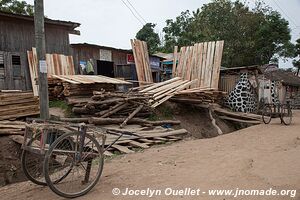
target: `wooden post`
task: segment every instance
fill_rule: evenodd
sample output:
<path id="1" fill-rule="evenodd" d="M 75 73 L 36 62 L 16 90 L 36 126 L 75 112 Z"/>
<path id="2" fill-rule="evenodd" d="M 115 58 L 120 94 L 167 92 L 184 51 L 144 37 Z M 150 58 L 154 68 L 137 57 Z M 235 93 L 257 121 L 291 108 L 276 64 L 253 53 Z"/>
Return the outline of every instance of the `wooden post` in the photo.
<path id="1" fill-rule="evenodd" d="M 45 40 L 44 23 L 44 0 L 35 0 L 34 3 L 34 14 L 35 36 L 35 41 L 37 52 L 38 63 L 39 81 L 38 79 L 39 87 L 39 91 L 40 113 L 40 117 L 45 120 L 49 118 L 49 108 L 48 87 L 47 70 L 45 58 L 46 54 Z"/>

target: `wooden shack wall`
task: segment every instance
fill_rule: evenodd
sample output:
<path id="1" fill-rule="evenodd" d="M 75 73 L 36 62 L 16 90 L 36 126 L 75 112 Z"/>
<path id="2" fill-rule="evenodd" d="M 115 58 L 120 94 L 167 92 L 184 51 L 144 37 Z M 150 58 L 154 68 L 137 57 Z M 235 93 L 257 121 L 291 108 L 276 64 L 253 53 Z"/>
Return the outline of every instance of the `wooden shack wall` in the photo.
<path id="1" fill-rule="evenodd" d="M 77 73 L 80 73 L 80 61 L 84 61 L 93 60 L 94 66 L 94 70 L 97 75 L 97 67 L 96 63 L 97 60 L 101 60 L 100 57 L 100 49 L 102 48 L 95 46 L 89 46 L 85 45 L 81 46 L 73 45 L 72 48 L 74 61 L 75 67 Z M 127 55 L 128 53 L 124 51 L 112 50 L 114 49 L 110 50 L 105 48 L 103 49 L 106 50 L 111 51 L 112 59 L 113 64 L 114 62 L 114 68 L 118 67 L 120 65 L 127 65 Z"/>
<path id="2" fill-rule="evenodd" d="M 0 17 L 0 51 L 26 53 L 27 50 L 31 50 L 35 45 L 34 27 L 34 23 L 30 21 L 25 20 Z M 46 53 L 56 53 L 68 55 L 72 54 L 69 42 L 69 31 L 66 27 L 62 26 L 46 24 L 45 25 Z"/>
<path id="3" fill-rule="evenodd" d="M 0 16 L 0 52 L 5 52 L 4 67 L 5 65 L 5 75 L 2 77 L 0 77 L 0 89 L 12 89 L 29 90 L 32 88 L 31 83 L 27 57 L 27 51 L 32 49 L 35 45 L 34 26 L 34 22 L 25 20 L 8 17 Z M 66 27 L 57 25 L 47 24 L 46 22 L 45 27 L 46 51 L 48 53 L 55 53 L 68 55 L 72 55 L 72 50 L 69 43 L 69 31 Z M 21 76 L 17 77 L 13 76 L 13 71 L 11 55 L 20 56 L 21 70 Z"/>

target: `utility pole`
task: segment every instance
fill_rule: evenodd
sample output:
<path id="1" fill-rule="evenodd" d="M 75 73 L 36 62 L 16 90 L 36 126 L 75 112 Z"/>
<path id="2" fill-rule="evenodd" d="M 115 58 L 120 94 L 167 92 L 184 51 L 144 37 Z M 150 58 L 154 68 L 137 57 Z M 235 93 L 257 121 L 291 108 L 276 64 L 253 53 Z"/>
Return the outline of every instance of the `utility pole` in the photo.
<path id="1" fill-rule="evenodd" d="M 47 68 L 45 60 L 46 54 L 45 40 L 44 21 L 44 0 L 34 0 L 34 16 L 35 38 L 35 45 L 37 50 L 38 66 L 39 77 L 38 81 L 39 85 L 39 93 L 40 113 L 40 117 L 45 120 L 49 118 L 49 104 L 48 89 Z"/>

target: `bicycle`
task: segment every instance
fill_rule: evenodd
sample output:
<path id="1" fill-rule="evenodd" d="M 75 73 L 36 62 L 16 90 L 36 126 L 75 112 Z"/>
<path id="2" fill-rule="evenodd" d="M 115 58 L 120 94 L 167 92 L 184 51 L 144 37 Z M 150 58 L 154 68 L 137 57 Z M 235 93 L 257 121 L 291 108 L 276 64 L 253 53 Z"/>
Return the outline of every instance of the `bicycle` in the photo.
<path id="1" fill-rule="evenodd" d="M 67 198 L 75 198 L 87 194 L 98 182 L 102 173 L 104 164 L 104 152 L 114 144 L 124 135 L 138 136 L 136 134 L 129 132 L 105 129 L 84 124 L 65 124 L 60 122 L 48 121 L 44 122 L 38 119 L 34 119 L 32 123 L 27 123 L 22 148 L 23 150 L 21 159 L 23 172 L 29 180 L 38 185 L 48 186 L 55 193 L 60 196 Z M 111 134 L 119 136 L 114 141 L 105 148 L 106 134 Z"/>
<path id="2" fill-rule="evenodd" d="M 266 103 L 263 108 L 262 115 L 263 122 L 266 124 L 268 124 L 271 122 L 272 118 L 277 118 L 279 117 L 281 121 L 284 125 L 290 125 L 292 122 L 292 111 L 291 107 L 290 102 L 285 103 L 287 104 L 279 104 L 281 103 L 275 104 L 270 104 Z"/>

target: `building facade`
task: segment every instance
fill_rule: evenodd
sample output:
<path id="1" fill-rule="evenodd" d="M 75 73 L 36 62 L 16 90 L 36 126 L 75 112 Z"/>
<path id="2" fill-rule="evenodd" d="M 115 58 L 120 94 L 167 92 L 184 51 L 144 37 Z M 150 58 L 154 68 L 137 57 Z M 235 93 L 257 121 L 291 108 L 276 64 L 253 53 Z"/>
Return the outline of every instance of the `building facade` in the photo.
<path id="1" fill-rule="evenodd" d="M 92 65 L 93 67 L 93 73 L 97 75 L 102 75 L 115 78 L 121 78 L 127 80 L 137 80 L 137 76 L 134 62 L 134 58 L 132 50 L 119 49 L 110 47 L 91 44 L 83 43 L 78 44 L 72 44 L 74 62 L 76 71 L 80 74 L 89 73 L 84 70 L 87 66 Z M 161 58 L 157 56 L 150 56 L 150 64 L 152 71 L 154 82 L 160 82 L 160 64 Z"/>
<path id="2" fill-rule="evenodd" d="M 31 83 L 27 57 L 27 51 L 31 51 L 32 47 L 35 47 L 34 17 L 30 16 L 8 13 L 4 12 L 0 12 L 0 90 L 31 90 Z M 47 19 L 46 17 L 45 22 L 46 53 L 55 53 L 67 55 L 72 55 L 72 50 L 70 46 L 69 34 L 79 34 L 81 33 L 75 29 L 81 25 L 78 23 Z"/>

